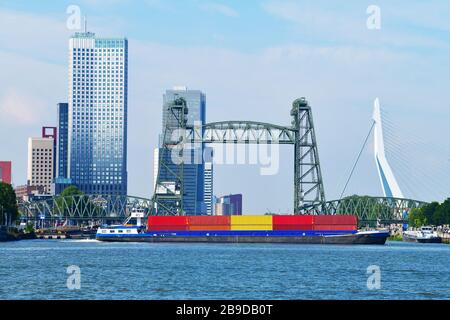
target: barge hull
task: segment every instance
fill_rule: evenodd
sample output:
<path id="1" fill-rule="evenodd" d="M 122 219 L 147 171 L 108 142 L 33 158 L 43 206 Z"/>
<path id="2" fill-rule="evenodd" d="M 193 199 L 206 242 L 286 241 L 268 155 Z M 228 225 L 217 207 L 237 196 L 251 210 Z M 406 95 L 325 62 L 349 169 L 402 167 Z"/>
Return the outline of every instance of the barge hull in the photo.
<path id="1" fill-rule="evenodd" d="M 387 237 L 376 235 L 362 235 L 353 234 L 349 235 L 325 236 L 155 236 L 151 235 L 121 236 L 111 236 L 107 235 L 97 236 L 97 240 L 103 241 L 120 242 L 140 242 L 163 243 L 259 243 L 298 244 L 325 244 L 348 245 L 354 245 L 358 244 L 365 245 L 373 244 L 378 245 L 384 245 Z"/>

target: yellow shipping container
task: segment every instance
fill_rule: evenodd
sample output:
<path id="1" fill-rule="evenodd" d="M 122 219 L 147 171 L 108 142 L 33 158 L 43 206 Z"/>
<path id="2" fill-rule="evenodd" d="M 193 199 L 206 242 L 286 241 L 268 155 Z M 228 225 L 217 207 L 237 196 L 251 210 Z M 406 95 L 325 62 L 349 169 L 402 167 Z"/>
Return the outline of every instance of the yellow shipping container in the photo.
<path id="1" fill-rule="evenodd" d="M 235 230 L 233 231 L 240 230 L 240 231 L 244 230 L 259 231 L 257 230 L 269 231 L 273 230 L 273 226 L 271 225 L 231 225 L 231 230 Z"/>
<path id="2" fill-rule="evenodd" d="M 231 218 L 231 230 L 273 230 L 272 221 L 272 216 L 265 215 L 255 216 L 242 216 L 233 215 Z"/>

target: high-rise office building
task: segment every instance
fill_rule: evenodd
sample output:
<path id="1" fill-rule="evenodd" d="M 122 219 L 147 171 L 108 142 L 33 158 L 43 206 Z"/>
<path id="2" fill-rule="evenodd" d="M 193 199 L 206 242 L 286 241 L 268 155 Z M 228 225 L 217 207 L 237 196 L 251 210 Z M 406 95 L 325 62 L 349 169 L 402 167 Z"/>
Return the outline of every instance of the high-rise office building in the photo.
<path id="1" fill-rule="evenodd" d="M 204 124 L 206 120 L 206 96 L 202 91 L 198 90 L 191 90 L 184 86 L 175 86 L 172 90 L 167 90 L 163 96 L 163 104 L 165 105 L 168 103 L 172 102 L 178 98 L 184 98 L 186 101 L 188 109 L 187 122 L 187 126 L 193 126 L 197 123 Z M 171 116 L 165 108 L 163 108 L 163 120 L 162 118 L 163 128 L 167 119 Z"/>
<path id="2" fill-rule="evenodd" d="M 233 194 L 235 195 L 230 195 L 222 197 L 218 199 L 216 204 L 215 205 L 215 215 L 242 215 L 242 194 Z"/>
<path id="3" fill-rule="evenodd" d="M 205 162 L 204 181 L 204 201 L 206 212 L 206 214 L 211 215 L 213 214 L 213 166 L 212 162 Z"/>
<path id="4" fill-rule="evenodd" d="M 206 213 L 207 214 L 212 216 L 214 208 L 213 199 L 213 148 L 206 147 L 204 153 L 204 202 Z"/>
<path id="5" fill-rule="evenodd" d="M 128 44 L 127 38 L 99 38 L 89 31 L 73 35 L 69 42 L 70 59 L 69 64 L 68 134 L 68 178 L 85 193 L 92 194 L 127 195 L 127 130 Z"/>
<path id="6" fill-rule="evenodd" d="M 64 191 L 64 189 L 73 184 L 72 182 L 68 177 L 68 134 L 69 114 L 69 110 L 68 103 L 57 103 L 57 117 L 58 129 L 56 155 L 56 177 L 53 184 L 52 189 L 52 194 L 58 195 Z"/>
<path id="7" fill-rule="evenodd" d="M 0 161 L 0 182 L 5 182 L 3 183 L 11 184 L 12 182 L 12 177 L 11 179 L 12 173 L 12 165 L 11 161 Z"/>
<path id="8" fill-rule="evenodd" d="M 59 178 L 68 178 L 68 124 L 69 114 L 68 103 L 58 103 L 57 108 L 58 135 L 57 144 L 57 151 L 56 155 L 57 157 L 57 172 L 56 176 Z"/>
<path id="9" fill-rule="evenodd" d="M 204 198 L 204 164 L 202 156 L 204 148 L 202 144 L 189 150 L 185 150 L 185 161 L 183 171 L 184 190 L 183 199 L 183 209 L 185 214 L 189 215 L 202 214 L 206 213 Z M 205 94 L 198 90 L 189 90 L 185 87 L 176 87 L 172 90 L 167 90 L 163 97 L 163 131 L 166 123 L 176 124 L 178 120 L 174 116 L 166 106 L 179 98 L 183 98 L 186 102 L 188 110 L 187 121 L 187 126 L 201 126 L 205 123 L 206 113 L 206 99 Z M 174 178 L 170 171 L 177 172 L 176 166 L 172 161 L 170 151 L 161 149 L 155 152 L 154 170 L 155 180 L 158 173 L 161 180 L 166 182 Z M 169 168 L 162 167 L 160 172 L 158 172 L 159 162 L 159 157 L 163 157 L 165 163 Z"/>
<path id="10" fill-rule="evenodd" d="M 57 146 L 57 127 L 42 127 L 42 138 L 49 138 L 53 139 L 54 146 L 53 149 L 53 180 L 55 179 L 56 175 L 56 171 L 57 169 L 56 164 L 57 158 L 56 154 Z"/>
<path id="11" fill-rule="evenodd" d="M 32 186 L 42 186 L 45 193 L 50 194 L 54 175 L 54 138 L 29 138 L 28 143 L 28 160 L 27 181 L 27 185 Z"/>
<path id="12" fill-rule="evenodd" d="M 204 169 L 204 200 L 202 205 L 202 209 L 197 213 L 205 213 L 212 216 L 214 208 L 213 183 L 213 167 L 212 152 L 212 148 L 205 148 Z M 159 156 L 160 148 L 155 148 L 153 156 L 153 187 L 152 191 L 154 191 L 157 183 L 157 179 L 159 167 Z"/>

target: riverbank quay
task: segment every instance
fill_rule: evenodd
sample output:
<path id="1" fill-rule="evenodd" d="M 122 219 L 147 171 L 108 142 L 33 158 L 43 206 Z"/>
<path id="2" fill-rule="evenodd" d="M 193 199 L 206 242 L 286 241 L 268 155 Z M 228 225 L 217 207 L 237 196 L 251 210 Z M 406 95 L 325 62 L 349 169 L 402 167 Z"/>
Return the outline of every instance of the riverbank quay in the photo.
<path id="1" fill-rule="evenodd" d="M 60 227 L 58 228 L 54 228 L 40 229 L 36 230 L 36 237 L 39 239 L 54 240 L 54 239 L 58 240 L 63 239 L 75 239 L 79 240 L 86 239 L 95 239 L 96 229 L 91 228 L 87 229 L 88 228 L 70 227 Z"/>
<path id="2" fill-rule="evenodd" d="M 12 241 L 25 240 L 29 240 L 36 239 L 36 235 L 33 233 L 26 233 L 22 231 L 20 231 L 16 228 L 4 226 L 0 226 L 0 242 Z"/>
<path id="3" fill-rule="evenodd" d="M 450 244 L 450 233 L 446 232 L 442 232 L 438 231 L 437 233 L 442 239 L 442 243 Z"/>

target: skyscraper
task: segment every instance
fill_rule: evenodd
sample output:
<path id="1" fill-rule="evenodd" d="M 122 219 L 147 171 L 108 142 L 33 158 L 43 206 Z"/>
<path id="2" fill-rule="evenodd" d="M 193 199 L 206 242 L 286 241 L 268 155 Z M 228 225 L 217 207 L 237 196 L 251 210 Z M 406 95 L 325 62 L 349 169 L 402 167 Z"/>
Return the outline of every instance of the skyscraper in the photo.
<path id="1" fill-rule="evenodd" d="M 205 147 L 204 166 L 204 202 L 206 214 L 211 215 L 213 214 L 214 205 L 213 204 L 213 148 L 209 147 Z"/>
<path id="2" fill-rule="evenodd" d="M 68 122 L 69 116 L 68 103 L 58 103 L 57 107 L 58 119 L 58 130 L 57 153 L 57 177 L 62 178 L 68 178 Z"/>
<path id="3" fill-rule="evenodd" d="M 54 138 L 29 138 L 28 143 L 28 160 L 27 183 L 30 186 L 43 187 L 46 194 L 50 194 L 54 175 Z"/>
<path id="4" fill-rule="evenodd" d="M 204 202 L 205 206 L 206 214 L 211 215 L 213 214 L 213 166 L 212 162 L 205 162 L 204 181 Z"/>
<path id="5" fill-rule="evenodd" d="M 202 91 L 198 90 L 188 90 L 188 88 L 184 86 L 176 86 L 171 90 L 167 90 L 163 96 L 163 104 L 165 105 L 173 101 L 178 98 L 183 98 L 186 100 L 188 109 L 187 122 L 187 126 L 193 126 L 198 122 L 203 125 L 206 120 L 206 96 Z M 170 115 L 164 107 L 163 109 L 163 128 L 167 118 L 170 118 Z"/>
<path id="6" fill-rule="evenodd" d="M 70 57 L 69 66 L 68 132 L 68 178 L 84 192 L 90 194 L 127 195 L 127 114 L 128 42 L 126 38 L 99 38 L 89 31 L 73 35 L 69 42 Z"/>
<path id="7" fill-rule="evenodd" d="M 52 179 L 54 179 L 56 176 L 56 164 L 57 156 L 56 158 L 57 142 L 57 128 L 55 127 L 42 127 L 42 138 L 49 138 L 53 139 L 54 146 L 53 147 L 53 175 Z"/>
<path id="8" fill-rule="evenodd" d="M 204 164 L 202 158 L 204 147 L 202 145 L 194 147 L 197 149 L 186 150 L 185 159 L 190 161 L 185 162 L 183 170 L 184 191 L 183 198 L 183 209 L 185 214 L 189 215 L 202 214 L 206 213 L 204 198 Z M 162 121 L 163 127 L 163 132 L 166 123 L 177 123 L 177 121 L 166 106 L 179 98 L 183 98 L 186 102 L 188 110 L 187 121 L 187 126 L 202 125 L 205 123 L 206 111 L 206 97 L 200 90 L 189 90 L 185 87 L 176 87 L 172 90 L 167 90 L 163 97 L 163 117 Z M 160 173 L 156 168 L 154 174 L 159 175 L 161 181 L 168 181 L 173 179 L 173 175 L 169 171 L 176 172 L 176 165 L 172 163 L 170 151 L 161 149 L 155 152 L 155 168 L 159 167 L 159 158 L 163 156 L 164 162 L 169 168 L 162 167 Z"/>

